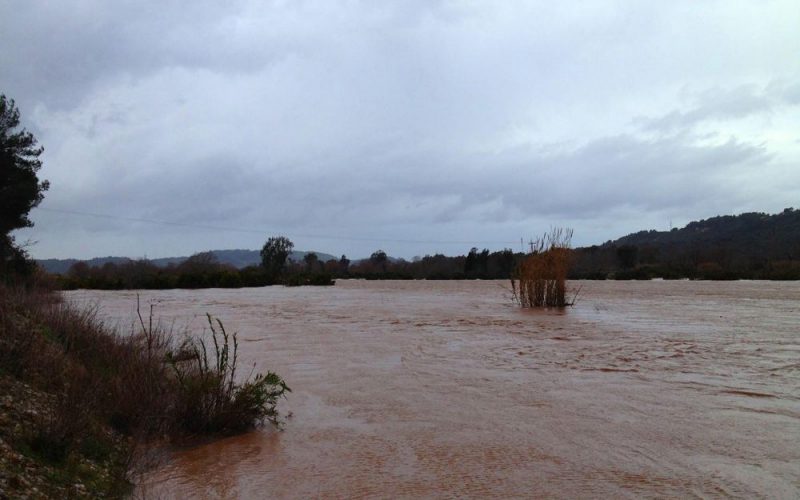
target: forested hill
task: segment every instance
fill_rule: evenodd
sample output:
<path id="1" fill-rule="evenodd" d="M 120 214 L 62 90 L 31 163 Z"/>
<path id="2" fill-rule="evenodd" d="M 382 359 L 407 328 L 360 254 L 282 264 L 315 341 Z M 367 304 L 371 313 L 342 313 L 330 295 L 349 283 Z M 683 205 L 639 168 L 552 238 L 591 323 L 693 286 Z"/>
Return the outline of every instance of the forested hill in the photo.
<path id="1" fill-rule="evenodd" d="M 774 215 L 762 213 L 746 213 L 734 216 L 719 216 L 689 223 L 684 228 L 661 232 L 655 231 L 642 231 L 625 236 L 612 243 L 618 246 L 626 245 L 671 247 L 678 248 L 696 245 L 707 247 L 729 246 L 737 248 L 739 252 L 771 258 L 798 258 L 798 246 L 800 242 L 800 210 L 788 208 L 782 212 Z"/>
<path id="2" fill-rule="evenodd" d="M 720 216 L 689 223 L 685 227 L 668 231 L 640 231 L 601 245 L 578 249 L 577 275 L 587 276 L 615 273 L 621 276 L 640 277 L 644 278 L 653 276 L 672 277 L 741 278 L 800 279 L 800 210 L 788 208 L 779 214 L 749 213 L 733 216 Z"/>

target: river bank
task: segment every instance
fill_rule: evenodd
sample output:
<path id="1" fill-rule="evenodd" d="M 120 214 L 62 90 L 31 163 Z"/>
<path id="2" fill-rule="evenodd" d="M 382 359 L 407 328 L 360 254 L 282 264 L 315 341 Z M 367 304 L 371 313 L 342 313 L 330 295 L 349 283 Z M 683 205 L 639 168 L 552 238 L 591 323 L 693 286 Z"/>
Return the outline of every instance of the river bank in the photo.
<path id="1" fill-rule="evenodd" d="M 253 371 L 244 377 L 237 375 L 238 342 L 236 333 L 228 333 L 221 322 L 207 314 L 206 330 L 177 332 L 136 307 L 138 324 L 126 332 L 102 321 L 95 306 L 80 307 L 62 300 L 62 295 L 37 286 L 0 287 L 0 476 L 0 497 L 121 497 L 133 490 L 132 472 L 141 465 L 142 452 L 155 443 L 186 442 L 205 436 L 224 436 L 246 431 L 266 422 L 278 423 L 277 401 L 290 390 L 278 375 L 270 371 Z"/>

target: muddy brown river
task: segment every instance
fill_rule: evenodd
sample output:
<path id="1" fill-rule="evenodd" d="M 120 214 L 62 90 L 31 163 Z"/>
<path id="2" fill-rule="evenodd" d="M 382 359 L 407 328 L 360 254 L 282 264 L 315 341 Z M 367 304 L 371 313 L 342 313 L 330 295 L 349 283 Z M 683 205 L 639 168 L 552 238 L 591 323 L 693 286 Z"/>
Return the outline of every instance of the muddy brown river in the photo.
<path id="1" fill-rule="evenodd" d="M 577 306 L 564 311 L 524 311 L 512 305 L 506 282 L 480 281 L 443 282 L 431 281 L 393 282 L 340 281 L 333 287 L 141 292 L 143 304 L 154 303 L 156 315 L 179 326 L 203 330 L 206 311 L 222 319 L 229 331 L 238 331 L 243 362 L 279 372 L 294 390 L 279 408 L 286 417 L 283 432 L 268 428 L 174 452 L 164 464 L 144 477 L 138 494 L 158 498 L 328 498 L 689 497 L 800 498 L 800 283 L 651 281 L 647 282 L 583 282 Z M 99 305 L 101 315 L 130 329 L 136 304 L 136 292 L 69 291 L 69 300 Z"/>

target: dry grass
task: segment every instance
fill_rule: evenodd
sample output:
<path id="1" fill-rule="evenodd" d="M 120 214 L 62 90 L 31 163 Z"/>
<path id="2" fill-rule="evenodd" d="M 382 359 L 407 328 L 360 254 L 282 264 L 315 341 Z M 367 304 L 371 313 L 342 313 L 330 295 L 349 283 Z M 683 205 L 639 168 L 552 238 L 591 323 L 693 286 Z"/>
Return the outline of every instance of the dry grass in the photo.
<path id="1" fill-rule="evenodd" d="M 518 266 L 512 275 L 511 282 L 515 300 L 523 307 L 564 307 L 573 303 L 567 299 L 566 279 L 572 262 L 571 240 L 573 233 L 571 229 L 553 228 L 550 232 L 535 240 L 530 242 L 530 253 Z"/>

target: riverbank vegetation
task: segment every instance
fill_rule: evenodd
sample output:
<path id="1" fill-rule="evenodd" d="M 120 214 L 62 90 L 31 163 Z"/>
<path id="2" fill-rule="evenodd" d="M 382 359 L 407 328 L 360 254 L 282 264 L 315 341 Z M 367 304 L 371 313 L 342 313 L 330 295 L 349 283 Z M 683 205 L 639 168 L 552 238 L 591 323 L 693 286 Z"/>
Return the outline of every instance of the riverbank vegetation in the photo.
<path id="1" fill-rule="evenodd" d="M 0 385 L 16 389 L 5 395 L 0 412 L 0 489 L 13 497 L 35 483 L 43 495 L 121 496 L 130 485 L 130 474 L 137 462 L 138 452 L 151 443 L 190 440 L 199 435 L 228 434 L 246 430 L 265 422 L 278 423 L 277 403 L 290 389 L 278 375 L 269 371 L 250 378 L 240 378 L 237 336 L 226 331 L 221 321 L 208 316 L 209 331 L 202 334 L 181 333 L 163 327 L 149 314 L 140 316 L 139 326 L 132 332 L 118 332 L 105 325 L 94 310 L 79 309 L 63 301 L 58 294 L 29 283 L 24 286 L 0 285 Z M 22 463 L 28 470 L 28 480 L 12 480 Z"/>
<path id="2" fill-rule="evenodd" d="M 58 287 L 65 290 L 82 289 L 161 289 L 236 288 L 275 285 L 298 286 L 304 285 L 325 286 L 333 285 L 337 279 L 507 279 L 521 254 L 516 255 L 509 249 L 497 252 L 481 251 L 474 248 L 465 256 L 449 257 L 440 254 L 419 258 L 412 262 L 387 258 L 384 251 L 376 251 L 370 258 L 352 263 L 346 256 L 326 261 L 319 260 L 314 253 L 307 254 L 301 262 L 287 261 L 278 275 L 259 265 L 251 265 L 241 268 L 219 262 L 212 251 L 193 255 L 181 263 L 159 266 L 148 260 L 128 260 L 120 262 L 105 262 L 101 265 L 91 266 L 85 262 L 78 262 L 72 265 L 66 273 L 54 275 Z"/>
<path id="3" fill-rule="evenodd" d="M 180 263 L 161 267 L 147 260 L 129 260 L 118 263 L 108 261 L 101 266 L 90 266 L 84 262 L 78 262 L 72 265 L 66 274 L 56 276 L 56 282 L 59 288 L 64 290 L 89 289 L 119 290 L 124 289 L 173 289 L 230 288 L 257 287 L 282 284 L 291 286 L 304 285 L 329 286 L 335 284 L 333 273 L 325 271 L 320 266 L 310 269 L 304 264 L 288 262 L 276 269 L 274 263 L 267 267 L 260 265 L 252 265 L 239 269 L 229 264 L 221 263 L 212 252 L 203 252 L 194 255 Z"/>

